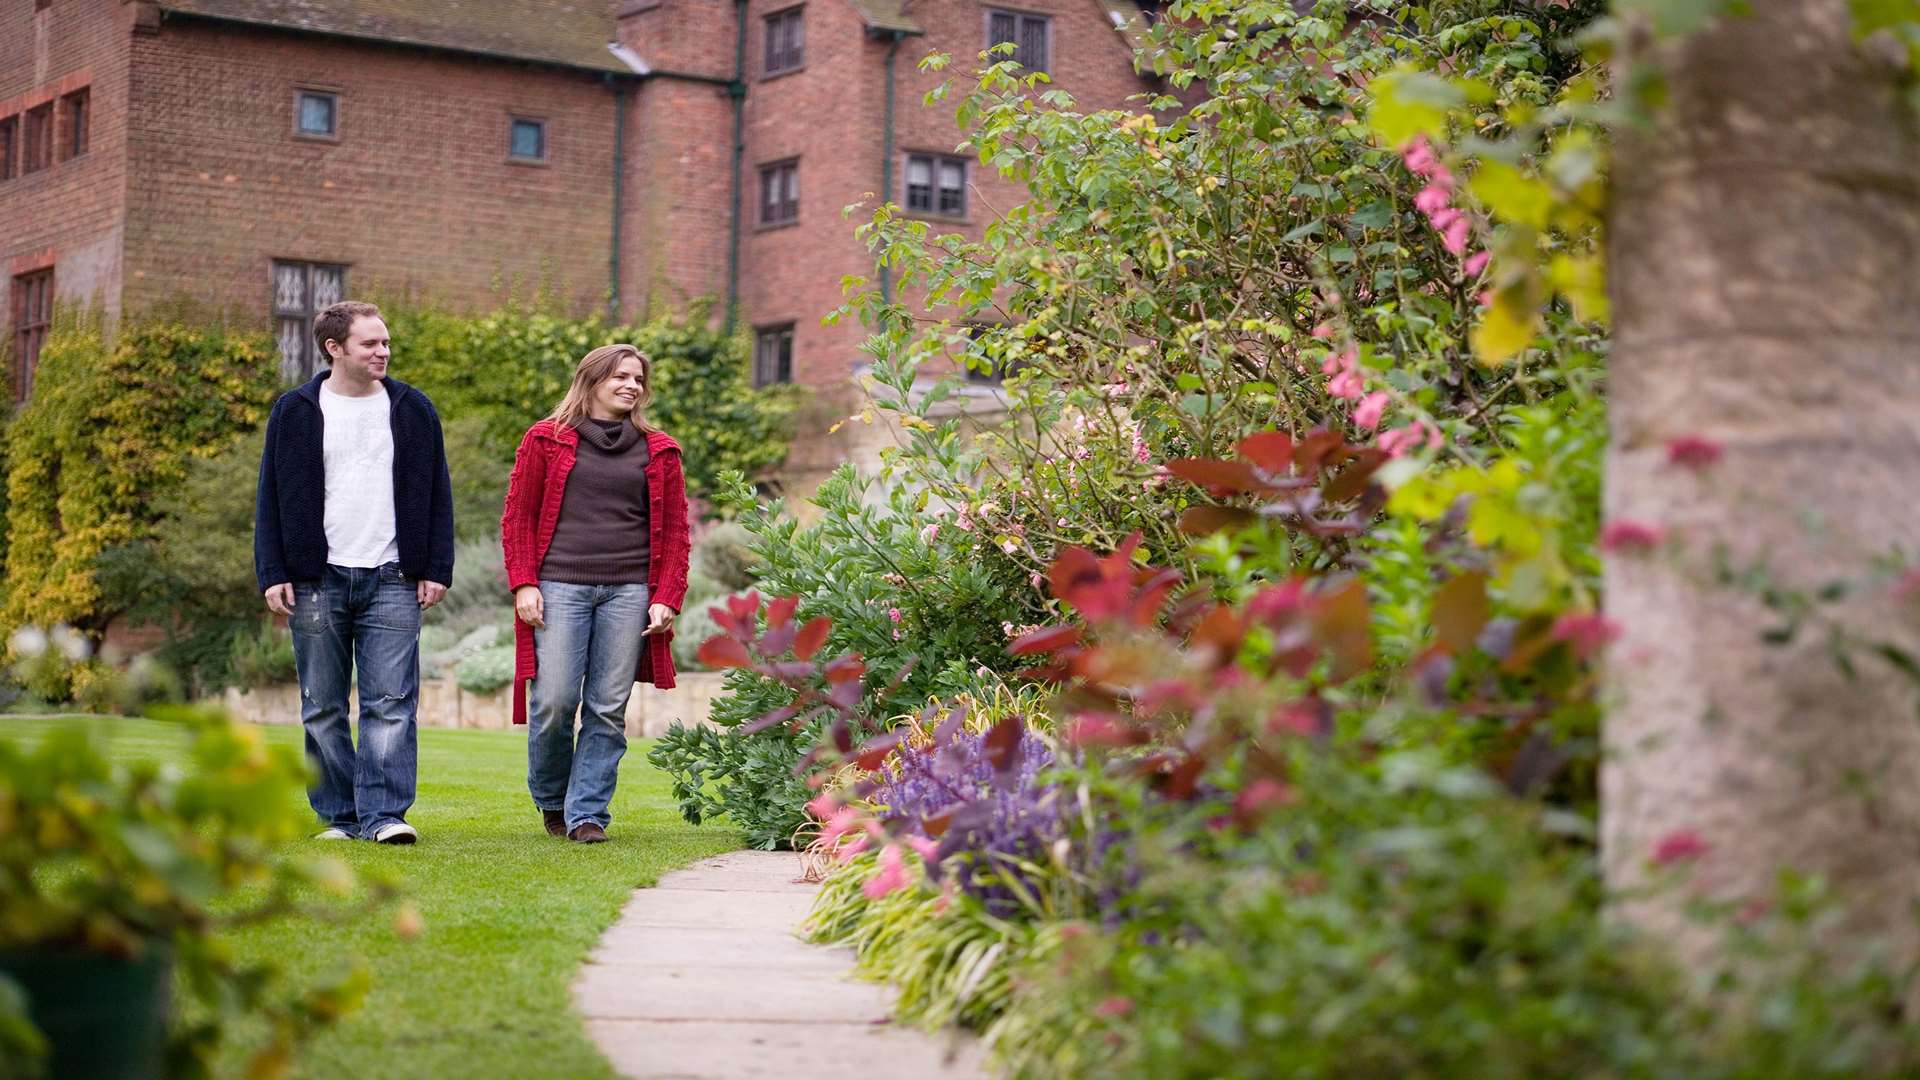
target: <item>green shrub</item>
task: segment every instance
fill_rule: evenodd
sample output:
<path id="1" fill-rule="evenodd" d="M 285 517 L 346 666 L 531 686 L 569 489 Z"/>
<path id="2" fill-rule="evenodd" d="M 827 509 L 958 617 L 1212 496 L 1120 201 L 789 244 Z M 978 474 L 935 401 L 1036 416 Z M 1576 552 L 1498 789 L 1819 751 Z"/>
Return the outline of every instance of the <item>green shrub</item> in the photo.
<path id="1" fill-rule="evenodd" d="M 258 621 L 255 631 L 235 634 L 229 666 L 231 684 L 242 689 L 252 689 L 292 683 L 298 678 L 292 636 L 286 627 L 277 625 L 269 618 Z"/>
<path id="2" fill-rule="evenodd" d="M 758 476 L 784 461 L 797 392 L 793 387 L 755 388 L 751 377 L 750 346 L 744 334 L 731 337 L 707 326 L 704 311 L 690 311 L 684 319 L 658 319 L 641 325 L 615 326 L 597 316 L 570 318 L 545 313 L 504 310 L 470 319 L 428 309 L 397 306 L 388 322 L 396 344 L 395 372 L 428 393 L 443 416 L 462 423 L 463 458 L 471 446 L 474 463 L 509 462 L 526 428 L 549 412 L 564 394 L 578 361 L 594 347 L 624 341 L 643 349 L 654 361 L 655 402 L 648 415 L 682 443 L 690 495 L 709 493 L 719 472 L 729 468 Z M 496 533 L 500 507 L 482 488 L 504 494 L 505 473 L 473 479 L 473 510 L 461 520 L 479 536 L 490 512 Z"/>
<path id="3" fill-rule="evenodd" d="M 753 548 L 754 535 L 738 522 L 717 522 L 705 532 L 692 547 L 690 573 L 711 580 L 716 586 L 715 594 L 741 592 L 751 587 L 756 579 L 757 556 Z"/>
<path id="4" fill-rule="evenodd" d="M 724 819 L 740 831 L 747 846 L 765 850 L 793 847 L 795 836 L 809 821 L 802 806 L 811 794 L 804 777 L 796 775 L 794 764 L 819 740 L 821 728 L 818 724 L 793 733 L 784 725 L 747 737 L 732 729 L 717 730 L 704 725 L 684 726 L 676 721 L 648 753 L 648 762 L 671 776 L 674 797 L 684 818 L 693 824 Z M 727 689 L 735 694 L 744 689 L 735 682 L 739 672 L 728 672 Z"/>
<path id="5" fill-rule="evenodd" d="M 492 694 L 507 688 L 511 684 L 514 667 L 514 647 L 509 644 L 477 650 L 459 661 L 455 668 L 455 677 L 460 688 L 474 694 Z"/>
<path id="6" fill-rule="evenodd" d="M 111 605 L 97 575 L 102 553 L 149 539 L 160 519 L 162 502 L 188 477 L 192 463 L 228 452 L 236 437 L 261 425 L 271 404 L 278 365 L 267 337 L 159 321 L 124 325 L 111 341 L 104 336 L 95 317 L 61 314 L 42 354 L 34 394 L 7 431 L 8 513 L 5 626 L 70 624 L 94 634 L 102 630 L 128 598 L 119 595 Z"/>

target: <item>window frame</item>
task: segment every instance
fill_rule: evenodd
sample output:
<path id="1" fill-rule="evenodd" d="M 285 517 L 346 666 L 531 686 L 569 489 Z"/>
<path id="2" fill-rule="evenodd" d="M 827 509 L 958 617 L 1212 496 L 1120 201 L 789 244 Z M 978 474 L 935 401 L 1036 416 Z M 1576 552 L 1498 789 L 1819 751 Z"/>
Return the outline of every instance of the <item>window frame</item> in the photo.
<path id="1" fill-rule="evenodd" d="M 10 297 L 14 336 L 13 361 L 9 374 L 15 404 L 25 403 L 30 397 L 41 350 L 50 330 L 55 297 L 55 266 L 46 267 L 12 276 Z"/>
<path id="2" fill-rule="evenodd" d="M 316 302 L 315 276 L 318 271 L 337 272 L 340 295 L 344 298 L 348 264 L 296 259 L 272 258 L 269 262 L 269 305 L 283 381 L 296 385 L 305 381 L 323 367 L 330 366 L 314 341 L 312 332 L 314 317 L 327 306 Z M 298 267 L 302 273 L 302 305 L 298 308 L 282 306 L 279 287 L 281 267 Z M 284 325 L 298 321 L 302 353 L 297 360 L 288 357 L 282 336 Z"/>
<path id="3" fill-rule="evenodd" d="M 55 137 L 55 101 L 50 99 L 23 112 L 21 128 L 21 157 L 18 175 L 25 176 L 46 170 L 54 165 Z"/>
<path id="4" fill-rule="evenodd" d="M 996 16 L 1006 16 L 1014 19 L 1014 35 L 1012 39 L 1015 49 L 1012 59 L 1027 71 L 1051 74 L 1052 66 L 1053 38 L 1051 30 L 1052 17 L 1045 14 L 1004 7 L 987 7 L 984 12 L 984 37 L 988 50 L 996 45 L 993 32 L 993 21 Z M 1044 54 L 1038 67 L 1021 58 L 1022 28 L 1029 22 L 1038 22 L 1042 29 L 1042 50 Z"/>
<path id="5" fill-rule="evenodd" d="M 805 4 L 796 4 L 762 16 L 762 79 L 769 79 L 798 72 L 806 67 Z M 796 28 L 797 41 L 783 40 L 783 50 L 779 55 L 788 61 L 784 66 L 775 66 L 774 34 L 776 30 L 790 24 Z"/>
<path id="6" fill-rule="evenodd" d="M 783 228 L 798 224 L 800 196 L 798 176 L 800 158 L 792 157 L 766 163 L 758 166 L 757 229 Z M 784 186 L 790 190 L 790 196 L 771 203 L 768 198 L 768 181 L 771 176 L 791 175 L 791 183 Z M 775 216 L 769 211 L 775 211 L 785 216 Z"/>
<path id="7" fill-rule="evenodd" d="M 294 138 L 327 142 L 339 142 L 342 123 L 342 95 L 339 91 L 309 86 L 299 86 L 294 90 L 292 132 Z M 304 105 L 308 97 L 327 99 L 330 104 L 329 118 L 332 127 L 326 132 L 309 131 L 304 126 Z"/>
<path id="8" fill-rule="evenodd" d="M 771 386 L 791 384 L 793 380 L 794 339 L 797 322 L 787 322 L 755 326 L 752 378 L 755 389 Z M 774 351 L 772 378 L 766 378 L 766 352 L 770 345 Z M 784 346 L 784 357 L 777 353 Z"/>
<path id="9" fill-rule="evenodd" d="M 952 221 L 963 221 L 967 219 L 970 207 L 968 192 L 969 159 L 961 156 L 930 151 L 905 151 L 902 157 L 900 203 L 908 215 Z M 928 201 L 924 208 L 914 206 L 912 199 L 912 168 L 916 159 L 927 161 L 929 170 Z M 943 167 L 956 164 L 960 170 L 960 183 L 957 189 L 958 208 L 952 211 L 941 209 L 942 197 L 947 190 L 941 183 Z"/>
<path id="10" fill-rule="evenodd" d="M 90 86 L 84 86 L 63 95 L 58 99 L 59 127 L 57 154 L 59 161 L 64 162 L 83 156 L 89 151 L 92 125 Z"/>
<path id="11" fill-rule="evenodd" d="M 549 123 L 546 117 L 518 114 L 509 114 L 507 149 L 507 159 L 510 163 L 526 165 L 545 165 L 550 163 Z M 516 152 L 514 136 L 519 127 L 523 125 L 534 125 L 538 132 L 539 152 L 537 156 L 522 155 Z"/>
<path id="12" fill-rule="evenodd" d="M 17 168 L 18 162 L 18 152 L 22 139 L 21 113 L 0 117 L 0 182 L 11 181 L 20 175 Z"/>

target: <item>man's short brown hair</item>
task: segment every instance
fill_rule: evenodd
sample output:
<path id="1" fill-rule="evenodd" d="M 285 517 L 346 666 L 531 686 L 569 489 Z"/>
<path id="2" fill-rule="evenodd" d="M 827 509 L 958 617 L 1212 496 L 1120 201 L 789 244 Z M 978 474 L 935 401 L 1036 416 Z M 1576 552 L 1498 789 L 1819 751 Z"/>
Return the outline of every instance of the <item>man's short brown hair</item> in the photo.
<path id="1" fill-rule="evenodd" d="M 313 325 L 313 334 L 321 354 L 329 363 L 333 359 L 327 348 L 327 341 L 332 340 L 347 345 L 351 327 L 356 320 L 363 317 L 381 318 L 381 313 L 374 304 L 356 301 L 341 301 L 330 306 L 316 316 Z"/>

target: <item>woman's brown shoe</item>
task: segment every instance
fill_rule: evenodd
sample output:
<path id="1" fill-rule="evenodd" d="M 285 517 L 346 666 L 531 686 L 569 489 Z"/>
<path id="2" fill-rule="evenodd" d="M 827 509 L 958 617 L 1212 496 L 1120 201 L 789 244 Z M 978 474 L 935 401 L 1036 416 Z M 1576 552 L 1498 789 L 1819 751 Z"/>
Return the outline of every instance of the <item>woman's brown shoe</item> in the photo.
<path id="1" fill-rule="evenodd" d="M 568 835 L 569 839 L 578 843 L 599 843 L 608 841 L 608 836 L 602 827 L 592 822 L 586 822 L 574 828 Z"/>
<path id="2" fill-rule="evenodd" d="M 567 836 L 564 811 L 556 810 L 542 810 L 543 824 L 547 833 L 551 836 L 558 838 Z"/>

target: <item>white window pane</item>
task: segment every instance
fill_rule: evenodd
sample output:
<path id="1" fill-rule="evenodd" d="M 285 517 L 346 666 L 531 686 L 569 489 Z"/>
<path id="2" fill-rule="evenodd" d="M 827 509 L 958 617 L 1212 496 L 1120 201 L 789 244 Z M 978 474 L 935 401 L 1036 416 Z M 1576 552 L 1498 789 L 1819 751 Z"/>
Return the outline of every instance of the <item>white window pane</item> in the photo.
<path id="1" fill-rule="evenodd" d="M 941 163 L 941 185 L 942 189 L 958 190 L 964 187 L 964 165 L 958 161 L 948 160 Z"/>
<path id="2" fill-rule="evenodd" d="M 344 295 L 344 273 L 341 267 L 313 267 L 312 284 L 313 304 L 312 309 L 315 314 L 342 300 Z"/>
<path id="3" fill-rule="evenodd" d="M 788 202 L 797 202 L 798 196 L 797 166 L 789 166 L 784 170 L 785 178 L 785 197 Z"/>
<path id="4" fill-rule="evenodd" d="M 916 185 L 927 185 L 931 183 L 931 175 L 932 167 L 930 159 L 916 156 L 909 159 L 908 166 L 908 183 Z"/>
<path id="5" fill-rule="evenodd" d="M 283 318 L 277 321 L 277 340 L 281 357 L 281 375 L 284 382 L 302 381 L 306 376 L 305 365 L 306 320 L 295 318 Z"/>
<path id="6" fill-rule="evenodd" d="M 275 308 L 276 312 L 299 313 L 307 311 L 307 278 L 305 265 L 288 263 L 275 263 L 274 268 Z"/>

